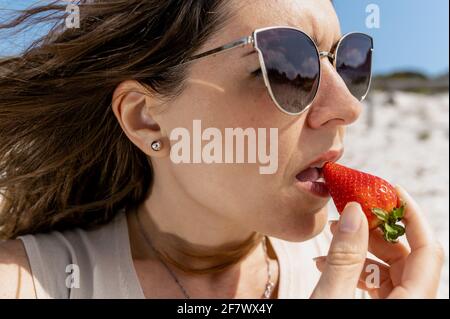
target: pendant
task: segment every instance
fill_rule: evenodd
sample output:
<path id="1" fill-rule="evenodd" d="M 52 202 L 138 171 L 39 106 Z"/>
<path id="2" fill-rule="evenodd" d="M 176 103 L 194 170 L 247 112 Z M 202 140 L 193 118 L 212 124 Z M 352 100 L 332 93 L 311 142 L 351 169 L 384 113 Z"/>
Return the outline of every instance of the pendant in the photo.
<path id="1" fill-rule="evenodd" d="M 267 283 L 266 286 L 264 293 L 264 297 L 265 299 L 269 299 L 272 293 L 272 291 L 274 287 L 273 281 L 272 283 L 271 281 Z"/>

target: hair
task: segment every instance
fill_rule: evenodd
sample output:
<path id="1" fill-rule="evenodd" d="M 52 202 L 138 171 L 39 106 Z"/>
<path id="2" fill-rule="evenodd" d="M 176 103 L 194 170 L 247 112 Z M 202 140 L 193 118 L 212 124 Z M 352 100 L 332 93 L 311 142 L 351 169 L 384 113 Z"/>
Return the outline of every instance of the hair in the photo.
<path id="1" fill-rule="evenodd" d="M 153 179 L 151 160 L 127 138 L 114 115 L 111 106 L 114 89 L 124 80 L 136 80 L 151 94 L 166 99 L 173 98 L 182 92 L 186 66 L 175 66 L 192 56 L 229 18 L 223 0 L 84 0 L 75 2 L 80 9 L 80 28 L 65 28 L 67 1 L 54 1 L 20 11 L 9 20 L 0 24 L 0 31 L 22 32 L 28 28 L 51 23 L 49 33 L 36 40 L 19 55 L 0 60 L 0 239 L 10 239 L 22 235 L 78 227 L 87 228 L 103 224 L 111 220 L 119 210 L 136 208 L 150 193 Z"/>

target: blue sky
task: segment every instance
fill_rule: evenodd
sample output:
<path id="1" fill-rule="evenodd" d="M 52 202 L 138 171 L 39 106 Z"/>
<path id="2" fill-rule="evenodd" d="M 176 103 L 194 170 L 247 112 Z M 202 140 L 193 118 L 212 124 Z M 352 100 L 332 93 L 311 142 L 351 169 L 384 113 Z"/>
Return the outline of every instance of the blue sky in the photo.
<path id="1" fill-rule="evenodd" d="M 448 71 L 449 55 L 449 0 L 334 0 L 336 9 L 341 22 L 342 32 L 359 31 L 366 32 L 374 37 L 375 55 L 374 65 L 375 73 L 384 73 L 396 70 L 417 70 L 432 75 L 436 75 Z M 369 14 L 365 12 L 368 4 L 376 4 L 380 10 L 380 29 L 367 29 L 366 24 L 366 18 Z"/>
<path id="2" fill-rule="evenodd" d="M 368 33 L 374 37 L 375 45 L 374 71 L 378 74 L 399 70 L 415 70 L 423 72 L 429 75 L 437 75 L 448 71 L 449 51 L 449 0 L 334 0 L 337 13 L 340 18 L 343 33 L 354 31 L 359 31 Z M 24 43 L 28 43 L 30 39 L 41 34 L 45 30 L 42 26 L 28 31 L 26 35 L 4 41 L 0 45 L 0 56 L 13 54 L 24 47 Z M 369 29 L 366 25 L 366 18 L 370 14 L 366 12 L 366 7 L 370 4 L 376 4 L 380 10 L 380 29 Z M 38 0 L 0 0 L 0 9 L 17 9 L 34 3 Z M 0 18 L 5 16 L 5 11 L 0 11 Z"/>

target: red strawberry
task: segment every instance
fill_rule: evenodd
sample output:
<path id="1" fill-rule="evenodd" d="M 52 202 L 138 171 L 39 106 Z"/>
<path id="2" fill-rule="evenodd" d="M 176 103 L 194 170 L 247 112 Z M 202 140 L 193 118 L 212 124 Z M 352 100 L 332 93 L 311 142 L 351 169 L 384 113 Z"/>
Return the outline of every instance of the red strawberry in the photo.
<path id="1" fill-rule="evenodd" d="M 405 232 L 405 227 L 395 224 L 403 218 L 405 203 L 401 202 L 393 186 L 386 181 L 378 177 L 349 168 L 333 162 L 326 162 L 322 170 L 323 175 L 330 194 L 339 213 L 341 213 L 348 202 L 358 202 L 361 206 L 368 220 L 370 230 L 379 227 L 383 231 L 385 239 L 390 242 L 396 242 L 398 237 L 402 236 Z"/>

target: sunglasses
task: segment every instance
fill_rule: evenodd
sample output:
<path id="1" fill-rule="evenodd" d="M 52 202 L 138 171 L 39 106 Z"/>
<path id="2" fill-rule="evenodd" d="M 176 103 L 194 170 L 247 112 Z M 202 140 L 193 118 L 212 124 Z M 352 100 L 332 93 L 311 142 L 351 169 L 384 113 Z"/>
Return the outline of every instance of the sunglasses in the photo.
<path id="1" fill-rule="evenodd" d="M 265 84 L 272 99 L 276 106 L 283 112 L 290 115 L 299 115 L 308 110 L 316 97 L 321 79 L 321 67 L 320 58 L 327 57 L 345 83 L 348 89 L 353 96 L 361 101 L 366 97 L 370 87 L 372 75 L 372 63 L 373 39 L 369 35 L 355 32 L 344 35 L 333 48 L 331 52 L 319 51 L 316 44 L 311 37 L 299 29 L 290 27 L 271 27 L 256 30 L 249 36 L 209 51 L 188 58 L 183 64 L 209 56 L 236 48 L 252 45 L 258 53 L 261 70 Z"/>

